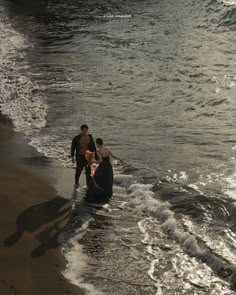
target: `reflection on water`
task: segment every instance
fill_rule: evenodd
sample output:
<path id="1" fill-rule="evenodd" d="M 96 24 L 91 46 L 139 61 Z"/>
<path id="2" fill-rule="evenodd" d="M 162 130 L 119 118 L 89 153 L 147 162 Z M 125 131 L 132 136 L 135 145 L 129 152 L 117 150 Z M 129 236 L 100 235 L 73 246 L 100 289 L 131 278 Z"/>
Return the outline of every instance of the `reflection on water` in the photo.
<path id="1" fill-rule="evenodd" d="M 204 170 L 208 168 L 205 164 L 207 158 L 211 157 L 209 170 L 229 159 L 234 138 L 234 83 L 235 79 L 234 68 L 234 32 L 223 30 L 222 25 L 217 28 L 213 25 L 206 30 L 200 26 L 205 23 L 209 24 L 211 18 L 207 18 L 207 7 L 203 8 L 200 0 L 194 4 L 181 1 L 176 5 L 171 1 L 154 3 L 148 0 L 145 6 L 138 1 L 132 3 L 122 1 L 118 3 L 113 2 L 79 1 L 35 1 L 36 5 L 28 5 L 26 0 L 21 3 L 10 2 L 11 13 L 15 19 L 15 26 L 29 36 L 34 48 L 27 53 L 32 66 L 32 78 L 46 87 L 46 101 L 49 105 L 47 120 L 47 130 L 42 130 L 42 137 L 48 134 L 54 135 L 55 142 L 62 141 L 65 149 L 71 137 L 76 133 L 81 122 L 87 121 L 95 134 L 104 137 L 109 144 L 114 145 L 126 158 L 145 163 L 155 168 L 159 166 L 179 170 L 183 167 L 188 170 L 194 165 Z M 108 15 L 132 15 L 128 18 L 108 18 Z M 131 151 L 135 145 L 135 154 Z"/>

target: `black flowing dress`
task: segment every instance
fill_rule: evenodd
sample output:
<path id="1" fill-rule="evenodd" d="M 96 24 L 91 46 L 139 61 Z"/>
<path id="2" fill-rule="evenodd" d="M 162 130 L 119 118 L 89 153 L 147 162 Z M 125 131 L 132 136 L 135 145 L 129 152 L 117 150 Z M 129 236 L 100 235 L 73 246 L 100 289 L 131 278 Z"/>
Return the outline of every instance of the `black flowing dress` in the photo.
<path id="1" fill-rule="evenodd" d="M 109 156 L 105 157 L 102 157 L 102 161 L 97 168 L 95 172 L 95 174 L 91 179 L 91 181 L 87 189 L 86 196 L 86 201 L 96 203 L 105 203 L 109 202 L 109 201 L 112 196 L 113 192 L 112 188 L 113 184 L 113 171 Z"/>

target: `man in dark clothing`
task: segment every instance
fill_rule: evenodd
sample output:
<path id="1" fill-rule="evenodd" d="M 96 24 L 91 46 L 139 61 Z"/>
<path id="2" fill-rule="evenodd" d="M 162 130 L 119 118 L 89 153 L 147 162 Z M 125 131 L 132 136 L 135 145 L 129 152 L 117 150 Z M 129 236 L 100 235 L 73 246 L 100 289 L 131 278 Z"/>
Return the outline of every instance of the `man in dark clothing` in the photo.
<path id="1" fill-rule="evenodd" d="M 88 134 L 88 127 L 86 124 L 82 124 L 80 128 L 81 129 L 81 133 L 73 138 L 71 146 L 71 154 L 72 162 L 74 163 L 76 159 L 76 166 L 77 164 L 75 175 L 75 185 L 78 186 L 79 184 L 79 180 L 81 173 L 85 166 L 86 180 L 87 186 L 89 185 L 91 177 L 90 178 L 91 171 L 90 166 L 85 158 L 85 152 L 86 150 L 90 150 L 92 152 L 96 152 L 96 147 L 93 138 L 91 134 Z"/>

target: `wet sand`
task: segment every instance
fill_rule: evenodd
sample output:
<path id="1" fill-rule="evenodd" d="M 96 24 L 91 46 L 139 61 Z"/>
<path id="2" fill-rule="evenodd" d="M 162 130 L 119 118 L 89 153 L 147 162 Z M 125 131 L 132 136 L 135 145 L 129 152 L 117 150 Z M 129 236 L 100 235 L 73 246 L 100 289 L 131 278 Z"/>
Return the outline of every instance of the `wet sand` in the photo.
<path id="1" fill-rule="evenodd" d="M 12 137 L 14 135 L 9 122 L 5 122 L 0 115 L 0 155 L 1 159 L 0 164 L 0 185 L 1 189 L 0 196 L 1 203 L 0 210 L 0 221 L 1 227 L 0 236 L 1 240 L 0 259 L 0 294 L 9 295 L 15 294 L 34 295 L 64 294 L 79 295 L 84 294 L 78 287 L 71 284 L 65 279 L 61 273 L 65 266 L 65 262 L 61 254 L 61 248 L 57 238 L 63 228 L 69 220 L 71 207 L 71 200 L 63 198 L 59 196 L 46 174 L 40 173 L 41 170 L 39 161 L 35 161 L 34 165 L 35 173 L 32 168 L 28 168 L 22 164 L 23 160 L 17 161 L 18 150 L 12 144 Z M 25 146 L 26 150 L 30 147 Z"/>

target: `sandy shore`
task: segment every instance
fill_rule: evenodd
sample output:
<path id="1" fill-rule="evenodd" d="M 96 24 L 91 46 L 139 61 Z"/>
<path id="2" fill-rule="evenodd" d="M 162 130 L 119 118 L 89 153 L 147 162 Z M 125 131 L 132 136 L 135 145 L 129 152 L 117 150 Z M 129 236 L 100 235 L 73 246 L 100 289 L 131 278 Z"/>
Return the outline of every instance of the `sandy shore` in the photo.
<path id="1" fill-rule="evenodd" d="M 71 206 L 71 201 L 58 196 L 57 192 L 50 182 L 46 175 L 40 176 L 37 161 L 34 165 L 35 172 L 21 165 L 17 158 L 18 151 L 12 144 L 11 138 L 14 136 L 9 122 L 5 122 L 0 115 L 1 124 L 0 125 L 0 184 L 1 190 L 0 195 L 1 203 L 0 210 L 1 228 L 0 235 L 1 239 L 0 260 L 0 294 L 6 295 L 19 294 L 30 295 L 71 294 L 80 295 L 84 293 L 77 287 L 72 285 L 62 276 L 61 272 L 65 267 L 65 262 L 61 254 L 61 249 L 57 239 L 58 236 L 69 219 Z"/>

